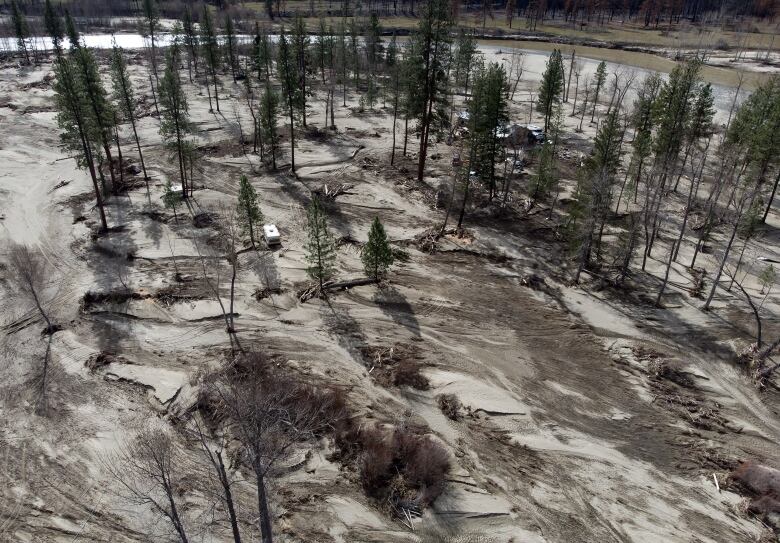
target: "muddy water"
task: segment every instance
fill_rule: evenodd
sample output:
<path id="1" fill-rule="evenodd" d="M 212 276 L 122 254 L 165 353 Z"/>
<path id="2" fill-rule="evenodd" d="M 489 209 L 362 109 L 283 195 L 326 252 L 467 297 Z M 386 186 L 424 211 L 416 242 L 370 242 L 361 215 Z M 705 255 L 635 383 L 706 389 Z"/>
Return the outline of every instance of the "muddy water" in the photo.
<path id="1" fill-rule="evenodd" d="M 565 57 L 569 56 L 572 50 L 576 50 L 577 56 L 598 61 L 604 60 L 609 63 L 634 67 L 664 73 L 669 73 L 677 63 L 673 60 L 657 54 L 596 47 L 566 45 L 558 43 L 521 40 L 514 41 L 498 40 L 485 40 L 480 42 L 483 46 L 494 46 L 498 49 L 509 51 L 514 47 L 531 52 L 542 52 L 546 55 L 554 49 L 560 49 Z M 729 87 L 734 87 L 738 85 L 740 72 L 744 77 L 743 86 L 748 89 L 754 89 L 762 81 L 769 77 L 769 74 L 714 66 L 704 66 L 702 70 L 703 78 L 708 82 Z"/>

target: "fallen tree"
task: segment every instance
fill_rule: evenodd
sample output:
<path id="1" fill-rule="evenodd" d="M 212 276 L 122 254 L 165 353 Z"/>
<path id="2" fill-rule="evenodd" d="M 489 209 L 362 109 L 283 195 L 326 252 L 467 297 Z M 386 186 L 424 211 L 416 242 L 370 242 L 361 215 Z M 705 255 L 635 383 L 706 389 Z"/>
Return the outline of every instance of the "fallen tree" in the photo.
<path id="1" fill-rule="evenodd" d="M 360 278 L 358 279 L 343 281 L 332 281 L 324 282 L 321 288 L 318 284 L 307 287 L 298 293 L 299 300 L 303 303 L 314 297 L 322 296 L 326 291 L 333 290 L 343 290 L 358 286 L 362 286 L 379 283 L 379 279 L 373 278 Z"/>

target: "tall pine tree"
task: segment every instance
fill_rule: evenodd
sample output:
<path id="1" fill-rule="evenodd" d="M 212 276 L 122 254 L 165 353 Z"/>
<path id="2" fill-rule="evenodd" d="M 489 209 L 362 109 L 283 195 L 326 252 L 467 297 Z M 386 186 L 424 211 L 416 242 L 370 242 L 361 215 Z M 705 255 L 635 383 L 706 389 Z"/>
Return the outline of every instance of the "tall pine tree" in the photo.
<path id="1" fill-rule="evenodd" d="M 318 282 L 319 288 L 322 290 L 325 281 L 329 280 L 335 272 L 334 266 L 336 254 L 335 245 L 328 229 L 325 213 L 319 201 L 316 197 L 310 204 L 307 211 L 307 226 L 308 240 L 305 246 L 306 258 L 308 265 L 306 271 L 310 278 Z"/>

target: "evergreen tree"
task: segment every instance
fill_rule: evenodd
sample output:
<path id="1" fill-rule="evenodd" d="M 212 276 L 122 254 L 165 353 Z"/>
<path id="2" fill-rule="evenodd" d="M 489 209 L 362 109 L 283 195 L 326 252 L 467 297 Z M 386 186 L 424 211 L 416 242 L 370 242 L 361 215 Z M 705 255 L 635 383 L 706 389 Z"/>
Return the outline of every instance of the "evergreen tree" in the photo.
<path id="1" fill-rule="evenodd" d="M 277 70 L 282 89 L 289 115 L 290 131 L 291 172 L 295 175 L 295 132 L 294 128 L 295 118 L 295 111 L 299 109 L 301 89 L 298 84 L 298 75 L 294 56 L 285 33 L 284 27 L 282 27 L 279 38 L 278 49 Z"/>
<path id="2" fill-rule="evenodd" d="M 390 72 L 391 84 L 390 88 L 393 114 L 392 143 L 391 158 L 390 164 L 393 165 L 395 160 L 396 142 L 396 125 L 401 97 L 402 79 L 402 70 L 406 62 L 399 62 L 396 56 L 396 38 L 394 34 L 392 40 L 387 50 L 387 62 Z"/>
<path id="3" fill-rule="evenodd" d="M 278 95 L 271 87 L 269 82 L 266 82 L 266 86 L 260 100 L 260 122 L 262 133 L 262 140 L 270 149 L 272 161 L 272 169 L 276 171 L 276 154 L 279 144 L 279 135 L 277 125 L 277 121 L 279 114 L 279 99 Z"/>
<path id="4" fill-rule="evenodd" d="M 166 209 L 173 209 L 175 220 L 178 222 L 176 207 L 182 203 L 182 192 L 172 190 L 172 186 L 170 181 L 167 181 L 164 187 L 163 193 L 161 197 L 163 204 Z"/>
<path id="5" fill-rule="evenodd" d="M 709 84 L 701 84 L 696 92 L 696 96 L 692 105 L 692 110 L 689 119 L 684 128 L 685 151 L 683 157 L 682 163 L 678 169 L 679 172 L 673 190 L 676 191 L 683 173 L 692 149 L 698 144 L 701 139 L 709 137 L 713 132 L 713 121 L 715 110 L 713 106 L 714 102 L 711 85 Z"/>
<path id="6" fill-rule="evenodd" d="M 506 130 L 506 125 L 509 119 L 508 108 L 508 85 L 505 71 L 503 65 L 496 63 L 491 63 L 488 67 L 479 71 L 475 79 L 472 97 L 470 104 L 471 118 L 470 116 L 471 152 L 470 169 L 488 186 L 490 200 L 496 195 L 495 164 L 502 149 L 502 131 Z"/>
<path id="7" fill-rule="evenodd" d="M 159 26 L 159 12 L 155 0 L 142 0 L 142 4 L 143 14 L 145 19 L 142 34 L 149 37 L 150 43 L 150 58 L 156 86 L 159 88 L 159 82 L 157 66 L 156 40 L 156 36 Z"/>
<path id="8" fill-rule="evenodd" d="M 253 44 L 253 50 L 252 59 L 255 71 L 257 72 L 258 80 L 269 80 L 271 76 L 272 57 L 271 44 L 266 29 L 258 24 L 255 25 L 255 36 Z"/>
<path id="9" fill-rule="evenodd" d="M 461 30 L 458 35 L 456 43 L 456 49 L 454 57 L 454 75 L 455 84 L 463 87 L 463 94 L 468 95 L 469 78 L 471 76 L 474 59 L 478 52 L 476 41 L 472 33 Z"/>
<path id="10" fill-rule="evenodd" d="M 237 80 L 237 76 L 238 64 L 236 48 L 236 40 L 233 23 L 231 17 L 226 13 L 224 21 L 225 27 L 224 35 L 225 39 L 226 55 L 226 59 L 233 78 L 234 84 Z"/>
<path id="11" fill-rule="evenodd" d="M 595 74 L 595 78 L 593 83 L 595 88 L 594 93 L 593 105 L 591 122 L 593 122 L 600 92 L 603 86 L 606 81 L 607 76 L 606 69 L 606 61 L 601 61 L 597 67 Z"/>
<path id="12" fill-rule="evenodd" d="M 322 289 L 324 282 L 330 279 L 335 272 L 334 266 L 336 254 L 335 244 L 328 229 L 325 213 L 318 199 L 314 198 L 307 209 L 307 224 L 308 240 L 305 246 L 306 258 L 309 264 L 306 271 L 310 278 L 318 282 L 320 289 Z"/>
<path id="13" fill-rule="evenodd" d="M 299 90 L 296 94 L 297 98 L 296 102 L 297 108 L 303 127 L 307 127 L 306 112 L 307 88 L 307 74 L 308 56 L 309 38 L 305 23 L 302 17 L 296 16 L 293 26 L 290 42 L 291 50 L 294 60 L 292 63 L 295 69 Z"/>
<path id="14" fill-rule="evenodd" d="M 81 47 L 80 35 L 70 14 L 66 8 L 65 13 L 65 22 L 66 34 L 69 42 L 70 48 L 73 51 Z"/>
<path id="15" fill-rule="evenodd" d="M 261 210 L 258 203 L 258 196 L 254 188 L 245 175 L 241 175 L 237 206 L 237 216 L 238 222 L 242 229 L 244 234 L 249 233 L 251 243 L 254 247 L 255 241 L 255 232 L 262 224 L 264 220 Z"/>
<path id="16" fill-rule="evenodd" d="M 122 49 L 118 46 L 114 39 L 110 67 L 113 86 L 113 95 L 116 102 L 125 119 L 130 122 L 132 128 L 138 151 L 143 173 L 147 188 L 147 192 L 149 192 L 148 178 L 136 126 L 136 110 L 137 106 L 132 85 L 127 69 L 127 64 Z"/>
<path id="17" fill-rule="evenodd" d="M 160 133 L 168 147 L 177 158 L 182 188 L 182 197 L 187 198 L 187 185 L 186 137 L 190 130 L 190 126 L 187 101 L 178 69 L 180 58 L 180 47 L 179 38 L 175 36 L 173 42 L 169 48 L 164 74 L 160 86 L 160 101 L 162 108 L 162 117 L 160 127 Z M 191 193 L 193 187 L 189 187 Z"/>
<path id="18" fill-rule="evenodd" d="M 349 21 L 349 39 L 350 49 L 349 53 L 350 59 L 352 65 L 355 88 L 356 91 L 359 91 L 360 83 L 360 58 L 359 47 L 360 43 L 358 23 L 354 17 Z"/>
<path id="19" fill-rule="evenodd" d="M 726 137 L 726 146 L 737 149 L 748 164 L 748 170 L 751 177 L 761 186 L 766 180 L 766 176 L 774 167 L 780 165 L 780 109 L 780 76 L 776 75 L 760 85 L 740 107 L 729 127 Z"/>
<path id="20" fill-rule="evenodd" d="M 653 106 L 663 82 L 661 78 L 656 72 L 647 76 L 637 93 L 637 98 L 634 105 L 630 121 L 634 129 L 634 138 L 632 143 L 633 151 L 629 169 L 633 177 L 632 190 L 636 198 L 642 178 L 642 171 L 646 161 L 652 154 L 652 133 L 654 125 Z"/>
<path id="21" fill-rule="evenodd" d="M 188 70 L 190 83 L 193 79 L 192 74 L 193 65 L 197 76 L 197 65 L 198 59 L 199 39 L 192 17 L 192 13 L 189 5 L 187 5 L 184 12 L 182 24 L 183 30 L 183 41 L 188 54 Z"/>
<path id="22" fill-rule="evenodd" d="M 217 112 L 220 112 L 217 82 L 217 70 L 219 67 L 219 46 L 218 42 L 209 11 L 207 6 L 204 6 L 204 11 L 200 26 L 201 40 L 208 71 L 213 83 L 214 92 Z"/>
<path id="23" fill-rule="evenodd" d="M 73 62 L 68 58 L 61 55 L 54 62 L 55 81 L 53 86 L 55 103 L 57 110 L 57 122 L 60 129 L 61 146 L 68 151 L 76 153 L 76 160 L 79 167 L 88 169 L 92 181 L 103 230 L 107 230 L 107 224 L 102 197 L 98 184 L 94 158 L 95 148 L 94 144 L 95 136 L 90 124 L 86 113 L 88 106 L 85 102 L 80 80 Z"/>
<path id="24" fill-rule="evenodd" d="M 24 13 L 20 10 L 19 6 L 15 0 L 11 0 L 11 23 L 13 27 L 19 49 L 23 54 L 27 62 L 30 63 L 30 58 L 27 40 L 29 39 L 30 35 L 29 27 Z"/>
<path id="25" fill-rule="evenodd" d="M 90 125 L 98 137 L 108 163 L 112 187 L 116 187 L 115 169 L 111 150 L 112 134 L 114 130 L 116 116 L 99 72 L 96 58 L 92 50 L 83 45 L 71 52 L 78 70 L 82 88 L 88 107 L 87 112 Z"/>
<path id="26" fill-rule="evenodd" d="M 343 106 L 346 106 L 346 91 L 348 79 L 349 54 L 347 44 L 346 27 L 343 20 L 339 22 L 337 34 L 335 40 L 335 51 L 336 63 L 338 67 L 339 77 L 342 85 L 343 97 Z"/>
<path id="27" fill-rule="evenodd" d="M 551 54 L 547 62 L 540 86 L 537 103 L 537 108 L 543 115 L 545 133 L 549 130 L 552 117 L 556 107 L 560 105 L 562 99 L 564 87 L 564 71 L 562 58 L 560 50 L 555 49 Z"/>
<path id="28" fill-rule="evenodd" d="M 379 63 L 382 53 L 382 46 L 381 35 L 382 29 L 378 18 L 376 14 L 372 12 L 369 23 L 366 27 L 365 36 L 364 40 L 367 60 L 369 69 L 372 75 L 376 73 L 376 67 Z"/>
<path id="29" fill-rule="evenodd" d="M 325 67 L 328 62 L 328 53 L 332 54 L 332 42 L 329 47 L 329 42 L 333 36 L 329 35 L 325 20 L 324 18 L 320 17 L 318 27 L 318 33 L 316 39 L 316 63 L 319 67 L 321 76 L 322 83 L 325 84 Z"/>
<path id="30" fill-rule="evenodd" d="M 677 161 L 684 141 L 687 126 L 693 109 L 692 105 L 696 94 L 702 62 L 700 58 L 694 58 L 681 65 L 676 66 L 671 73 L 668 80 L 664 82 L 653 105 L 654 123 L 656 127 L 653 148 L 655 154 L 654 163 L 654 171 L 658 173 L 653 178 L 654 186 L 650 189 L 645 205 L 645 223 L 651 225 L 649 232 L 645 237 L 645 248 L 643 267 L 651 253 L 656 236 L 660 218 L 660 208 L 665 195 L 670 172 Z"/>
<path id="31" fill-rule="evenodd" d="M 654 122 L 657 128 L 653 144 L 654 150 L 664 181 L 669 169 L 676 160 L 682 147 L 686 133 L 685 127 L 689 124 L 702 62 L 698 58 L 687 61 L 685 64 L 676 66 L 671 73 L 668 80 L 663 83 L 653 106 Z"/>
<path id="32" fill-rule="evenodd" d="M 609 212 L 617 169 L 620 163 L 620 147 L 622 134 L 617 110 L 613 110 L 602 123 L 596 136 L 592 153 L 586 160 L 576 193 L 577 201 L 576 206 L 582 214 L 582 220 L 577 233 L 579 264 L 575 277 L 575 282 L 579 282 L 580 275 L 590 261 L 596 230 L 602 231 Z"/>
<path id="33" fill-rule="evenodd" d="M 450 49 L 451 6 L 449 0 L 429 0 L 425 5 L 418 27 L 412 38 L 410 81 L 415 90 L 409 104 L 412 114 L 417 117 L 420 136 L 420 144 L 418 158 L 418 182 L 423 180 L 431 129 L 446 120 L 444 110 L 447 97 L 447 80 L 446 65 L 449 59 Z"/>
<path id="34" fill-rule="evenodd" d="M 370 229 L 367 242 L 362 249 L 361 258 L 366 274 L 375 279 L 380 279 L 387 271 L 394 261 L 394 256 L 383 226 L 377 217 L 375 218 Z"/>
<path id="35" fill-rule="evenodd" d="M 776 152 L 780 147 L 780 76 L 774 76 L 759 86 L 756 90 L 740 107 L 727 131 L 724 145 L 744 174 L 740 174 L 733 182 L 734 186 L 731 198 L 734 202 L 736 211 L 730 236 L 723 250 L 719 266 L 712 280 L 711 290 L 702 309 L 707 310 L 711 303 L 737 234 L 740 228 L 744 228 L 745 216 L 749 217 L 755 208 L 760 191 L 767 179 L 767 173 L 780 164 L 780 155 Z M 774 196 L 778 181 L 776 181 L 769 204 Z M 767 216 L 765 212 L 761 220 Z"/>
<path id="36" fill-rule="evenodd" d="M 545 196 L 553 185 L 557 182 L 557 177 L 555 169 L 554 148 L 552 142 L 546 140 L 539 148 L 536 156 L 538 164 L 537 173 L 531 177 L 530 196 L 531 203 L 534 203 Z"/>
<path id="37" fill-rule="evenodd" d="M 44 25 L 47 33 L 51 39 L 56 55 L 60 55 L 62 52 L 62 42 L 64 38 L 64 32 L 62 22 L 59 16 L 55 11 L 51 3 L 51 0 L 46 0 L 44 10 Z"/>

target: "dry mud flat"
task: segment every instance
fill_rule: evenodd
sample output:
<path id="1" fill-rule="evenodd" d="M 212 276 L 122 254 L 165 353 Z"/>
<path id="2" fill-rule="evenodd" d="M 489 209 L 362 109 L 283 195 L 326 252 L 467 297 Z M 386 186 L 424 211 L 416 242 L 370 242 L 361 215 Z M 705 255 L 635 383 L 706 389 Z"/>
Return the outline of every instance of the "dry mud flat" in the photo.
<path id="1" fill-rule="evenodd" d="M 54 335 L 49 418 L 33 414 L 36 356 L 41 350 L 40 323 L 16 308 L 10 292 L 4 292 L 0 441 L 4 452 L 0 491 L 0 539 L 15 541 L 163 541 L 171 533 L 147 507 L 126 503 L 104 463 L 135 430 L 156 419 L 173 425 L 193 406 L 200 375 L 219 364 L 228 343 L 218 305 L 201 278 L 199 253 L 207 249 L 215 229 L 193 218 L 235 201 L 240 173 L 250 175 L 267 220 L 281 226 L 283 249 L 243 252 L 236 295 L 237 333 L 244 346 L 265 350 L 308 379 L 344 389 L 356 413 L 370 420 L 424 428 L 446 447 L 453 462 L 445 492 L 410 530 L 401 520 L 390 518 L 365 497 L 355 474 L 331 460 L 331 442 L 294 452 L 271 489 L 277 528 L 283 541 L 438 541 L 442 535 L 480 534 L 490 541 L 754 541 L 767 535 L 766 527 L 745 513 L 744 499 L 726 486 L 726 475 L 740 459 L 754 458 L 777 468 L 780 437 L 775 390 L 760 394 L 732 363 L 729 342 L 745 341 L 745 334 L 724 321 L 694 313 L 689 305 L 659 311 L 604 292 L 593 294 L 565 285 L 568 261 L 540 215 L 497 219 L 475 212 L 467 222 L 469 237 L 447 236 L 433 255 L 416 249 L 414 236 L 441 222 L 444 212 L 433 207 L 437 182 L 449 179 L 450 147 L 435 145 L 427 185 L 415 183 L 411 158 L 389 168 L 391 117 L 385 112 L 359 114 L 352 108 L 338 108 L 336 135 L 301 137 L 296 153 L 299 177 L 268 173 L 235 143 L 240 129 L 236 113 L 249 120 L 239 89 L 225 82 L 222 116 L 211 114 L 201 89 L 189 88 L 197 143 L 205 151 L 193 201 L 175 218 L 159 206 L 163 183 L 177 175 L 158 137 L 156 118 L 143 117 L 140 128 L 152 179 L 150 198 L 142 186 L 108 200 L 109 234 L 92 238 L 95 221 L 87 176 L 57 150 L 57 132 L 45 68 L 25 70 L 7 66 L 0 69 L 0 95 L 9 97 L 0 109 L 0 215 L 3 241 L 25 242 L 41 251 L 57 271 L 50 295 L 64 330 Z M 327 205 L 330 227 L 343 242 L 338 257 L 339 278 L 360 277 L 358 246 L 376 215 L 409 258 L 395 267 L 386 285 L 360 287 L 302 304 L 295 295 L 305 283 L 303 212 L 314 189 L 345 182 L 353 188 Z M 230 530 L 221 513 L 212 514 L 208 472 L 196 445 L 182 438 L 188 477 L 180 492 L 188 522 L 204 541 L 226 541 Z M 390 351 L 415 358 L 429 384 L 422 391 L 383 380 L 376 356 Z M 252 533 L 255 497 L 239 469 L 235 487 L 245 534 Z M 439 394 L 454 394 L 464 406 L 462 418 L 451 420 L 438 407 Z M 321 124 L 323 103 L 315 96 L 308 121 Z M 134 78 L 140 85 L 147 73 L 135 65 Z M 544 284 L 529 280 L 531 273 L 544 277 Z"/>

